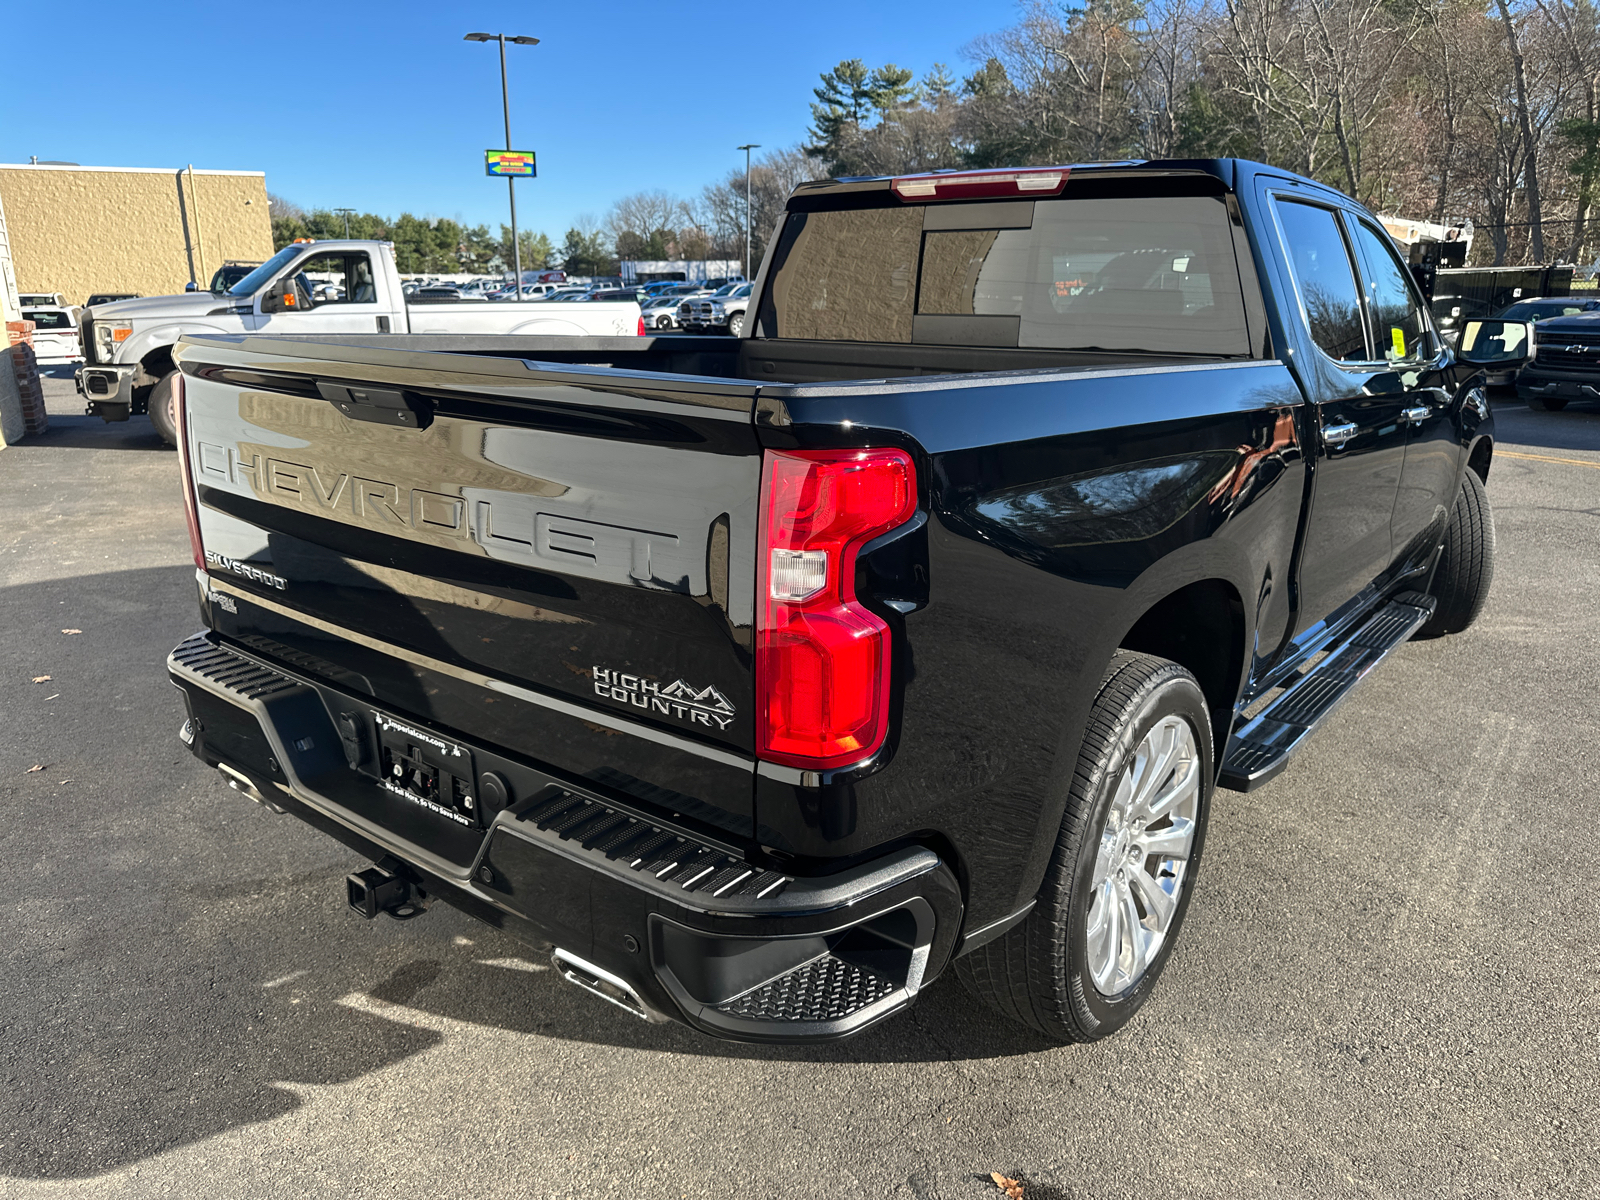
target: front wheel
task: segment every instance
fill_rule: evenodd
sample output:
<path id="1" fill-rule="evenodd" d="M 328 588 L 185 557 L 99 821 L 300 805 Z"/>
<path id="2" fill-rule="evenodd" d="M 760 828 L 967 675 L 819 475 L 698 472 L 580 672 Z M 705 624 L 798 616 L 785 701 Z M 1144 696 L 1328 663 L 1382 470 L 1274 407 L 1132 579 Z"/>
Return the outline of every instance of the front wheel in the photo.
<path id="1" fill-rule="evenodd" d="M 1125 1025 L 1147 1000 L 1172 953 L 1196 880 L 1215 775 L 1208 703 L 1193 675 L 1174 661 L 1119 650 L 1105 674 L 1085 732 L 1056 845 L 1033 911 L 1021 925 L 956 962 L 957 975 L 972 993 L 1004 1015 L 1060 1041 L 1085 1042 L 1101 1039 Z"/>
<path id="2" fill-rule="evenodd" d="M 745 314 L 741 312 L 735 312 L 728 317 L 727 328 L 730 335 L 734 337 L 738 337 L 742 336 L 745 318 Z"/>
<path id="3" fill-rule="evenodd" d="M 176 447 L 178 442 L 175 382 L 177 371 L 167 373 L 153 386 L 148 401 L 148 413 L 157 432 L 168 445 Z"/>
<path id="4" fill-rule="evenodd" d="M 1443 547 L 1428 591 L 1438 600 L 1434 614 L 1418 633 L 1421 638 L 1457 633 L 1466 629 L 1477 619 L 1485 604 L 1492 584 L 1495 541 L 1492 512 L 1483 483 L 1470 468 L 1466 473 L 1445 532 Z"/>

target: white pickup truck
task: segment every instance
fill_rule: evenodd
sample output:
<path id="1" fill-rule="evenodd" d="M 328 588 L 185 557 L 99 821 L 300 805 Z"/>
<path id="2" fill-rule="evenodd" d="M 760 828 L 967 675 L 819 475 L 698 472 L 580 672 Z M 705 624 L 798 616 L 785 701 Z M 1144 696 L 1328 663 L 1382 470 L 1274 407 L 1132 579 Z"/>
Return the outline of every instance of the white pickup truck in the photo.
<path id="1" fill-rule="evenodd" d="M 421 301 L 404 295 L 391 243 L 365 240 L 329 240 L 299 243 L 284 248 L 223 293 L 203 292 L 135 299 L 98 306 L 83 315 L 82 336 L 85 365 L 76 373 L 77 387 L 87 402 L 87 413 L 114 422 L 148 412 L 157 431 L 171 445 L 177 442 L 173 405 L 174 344 L 187 334 L 396 334 L 634 336 L 643 334 L 639 304 L 629 301 L 555 305 L 540 301 L 475 304 Z"/>

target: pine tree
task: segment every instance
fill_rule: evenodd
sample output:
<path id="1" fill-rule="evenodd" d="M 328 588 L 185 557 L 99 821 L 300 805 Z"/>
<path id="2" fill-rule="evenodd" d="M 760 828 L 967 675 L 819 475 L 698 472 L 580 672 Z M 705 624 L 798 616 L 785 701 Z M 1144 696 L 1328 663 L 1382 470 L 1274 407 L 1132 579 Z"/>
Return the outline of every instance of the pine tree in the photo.
<path id="1" fill-rule="evenodd" d="M 822 86 L 813 90 L 818 102 L 810 105 L 815 125 L 811 131 L 812 142 L 804 148 L 809 155 L 829 161 L 837 158 L 840 147 L 858 133 L 869 111 L 873 106 L 874 77 L 860 58 L 842 61 L 832 71 L 821 75 Z"/>

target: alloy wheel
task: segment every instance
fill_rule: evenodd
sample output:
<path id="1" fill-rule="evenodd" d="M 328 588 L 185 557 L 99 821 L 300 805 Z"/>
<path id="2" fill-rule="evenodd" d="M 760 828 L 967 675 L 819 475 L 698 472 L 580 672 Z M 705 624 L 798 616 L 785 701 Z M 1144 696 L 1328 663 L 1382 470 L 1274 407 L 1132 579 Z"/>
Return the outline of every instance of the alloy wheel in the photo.
<path id="1" fill-rule="evenodd" d="M 1111 798 L 1094 863 L 1086 925 L 1089 975 L 1097 991 L 1106 996 L 1119 995 L 1138 983 L 1157 956 L 1171 928 L 1195 841 L 1200 799 L 1201 763 L 1191 725 L 1182 717 L 1168 715 L 1148 731 L 1126 765 Z"/>

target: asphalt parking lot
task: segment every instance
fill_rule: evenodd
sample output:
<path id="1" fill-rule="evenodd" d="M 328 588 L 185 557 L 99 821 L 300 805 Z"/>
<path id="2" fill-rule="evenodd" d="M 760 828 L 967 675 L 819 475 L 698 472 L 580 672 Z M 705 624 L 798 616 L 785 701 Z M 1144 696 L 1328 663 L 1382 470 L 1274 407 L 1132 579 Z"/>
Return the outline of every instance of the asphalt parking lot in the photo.
<path id="1" fill-rule="evenodd" d="M 318 832 L 249 804 L 183 751 L 164 655 L 199 625 L 175 459 L 142 418 L 119 426 L 84 417 L 69 380 L 50 379 L 51 432 L 0 453 L 0 1076 L 0 1196 L 876 1197 L 957 1198 L 997 1195 L 989 1171 L 1022 1177 L 1028 1199 L 1178 1196 L 1589 1196 L 1600 1194 L 1600 931 L 1594 884 L 1600 817 L 1600 407 L 1545 414 L 1498 404 L 1500 447 L 1489 482 L 1499 536 L 1495 594 L 1469 633 L 1401 648 L 1275 784 L 1249 795 L 1219 793 L 1195 906 L 1157 996 L 1129 1030 L 1094 1047 L 1054 1047 L 990 1017 L 950 978 L 933 985 L 912 1012 L 838 1047 L 746 1048 L 636 1021 L 556 979 L 539 953 L 442 907 L 415 923 L 361 922 L 345 911 L 341 881 L 358 860 Z"/>

